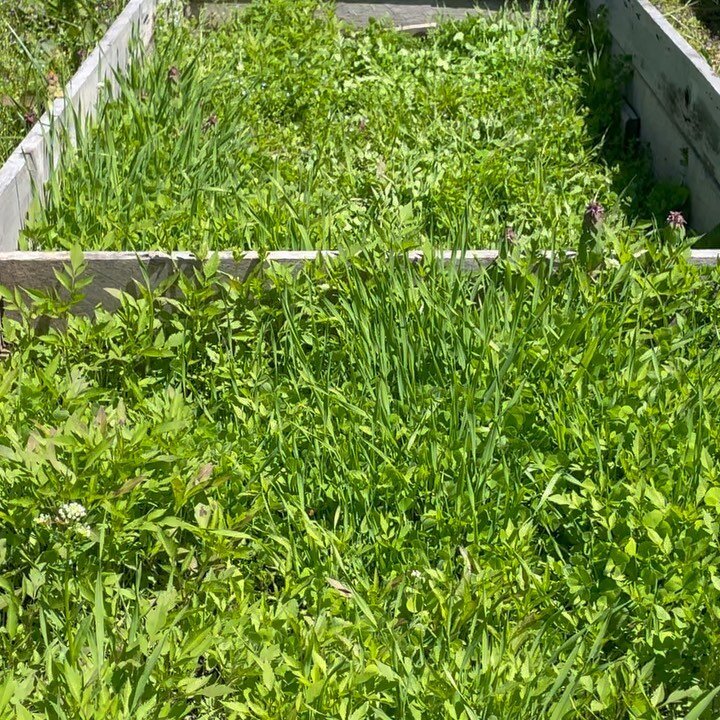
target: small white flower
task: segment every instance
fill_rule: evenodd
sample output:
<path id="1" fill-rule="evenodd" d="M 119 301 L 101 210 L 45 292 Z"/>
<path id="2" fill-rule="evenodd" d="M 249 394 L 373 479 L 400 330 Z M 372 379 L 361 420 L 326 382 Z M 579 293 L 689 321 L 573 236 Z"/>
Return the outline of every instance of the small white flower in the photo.
<path id="1" fill-rule="evenodd" d="M 76 523 L 86 516 L 87 512 L 85 508 L 79 503 L 75 502 L 71 502 L 61 506 L 56 513 L 56 522 L 63 525 L 67 525 Z"/>
<path id="2" fill-rule="evenodd" d="M 91 526 L 87 524 L 79 523 L 74 526 L 74 530 L 81 536 L 87 539 L 93 539 L 93 532 Z"/>
<path id="3" fill-rule="evenodd" d="M 42 513 L 35 518 L 34 522 L 39 525 L 44 526 L 50 526 L 53 521 L 51 517 L 48 514 Z"/>
<path id="4" fill-rule="evenodd" d="M 419 579 L 422 578 L 422 573 L 418 570 L 416 569 L 411 571 L 411 577 L 415 579 Z"/>

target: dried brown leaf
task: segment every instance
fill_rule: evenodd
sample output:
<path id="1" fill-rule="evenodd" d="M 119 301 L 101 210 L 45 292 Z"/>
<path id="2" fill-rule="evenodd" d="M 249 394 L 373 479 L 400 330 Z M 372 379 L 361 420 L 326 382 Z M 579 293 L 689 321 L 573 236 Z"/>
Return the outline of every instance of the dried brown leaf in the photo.
<path id="1" fill-rule="evenodd" d="M 144 475 L 140 475 L 136 477 L 128 480 L 119 488 L 113 492 L 113 496 L 117 497 L 126 494 L 130 492 L 139 485 L 146 479 Z"/>
<path id="2" fill-rule="evenodd" d="M 191 484 L 194 485 L 198 485 L 203 483 L 209 479 L 212 474 L 214 467 L 213 463 L 207 463 L 200 467 Z"/>
<path id="3" fill-rule="evenodd" d="M 327 578 L 327 584 L 331 587 L 344 597 L 348 598 L 352 597 L 352 590 L 337 580 L 332 578 Z"/>

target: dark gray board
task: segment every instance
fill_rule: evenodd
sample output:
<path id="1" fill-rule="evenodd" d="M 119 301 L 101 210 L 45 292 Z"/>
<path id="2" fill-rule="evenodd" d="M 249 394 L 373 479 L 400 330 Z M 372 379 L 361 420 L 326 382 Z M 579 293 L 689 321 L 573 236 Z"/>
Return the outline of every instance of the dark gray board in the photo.
<path id="1" fill-rule="evenodd" d="M 335 13 L 344 21 L 360 26 L 367 25 L 371 18 L 388 21 L 397 26 L 421 26 L 444 19 L 461 19 L 471 13 L 484 12 L 495 12 L 503 6 L 504 0 L 479 0 L 475 3 L 470 0 L 448 0 L 444 2 L 436 0 L 397 2 L 358 2 L 342 0 L 335 3 Z M 202 16 L 205 21 L 212 23 L 222 22 L 249 4 L 249 2 L 211 2 L 191 1 L 187 7 L 189 13 L 197 17 Z"/>

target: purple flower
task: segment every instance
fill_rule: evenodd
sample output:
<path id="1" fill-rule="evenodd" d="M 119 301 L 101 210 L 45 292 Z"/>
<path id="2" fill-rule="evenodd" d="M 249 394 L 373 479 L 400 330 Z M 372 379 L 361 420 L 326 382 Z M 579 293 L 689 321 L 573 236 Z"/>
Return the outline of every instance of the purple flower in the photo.
<path id="1" fill-rule="evenodd" d="M 24 114 L 24 120 L 28 128 L 32 127 L 36 123 L 38 119 L 37 114 L 31 110 Z"/>
<path id="2" fill-rule="evenodd" d="M 510 226 L 505 227 L 505 240 L 511 244 L 517 240 L 517 234 L 515 230 Z"/>
<path id="3" fill-rule="evenodd" d="M 586 207 L 584 218 L 585 224 L 589 229 L 595 229 L 601 225 L 605 216 L 605 209 L 601 204 L 595 201 L 591 201 Z"/>
<path id="4" fill-rule="evenodd" d="M 687 224 L 686 220 L 682 212 L 678 211 L 671 211 L 667 218 L 667 225 L 674 230 L 680 230 L 684 228 Z"/>
<path id="5" fill-rule="evenodd" d="M 180 71 L 177 66 L 174 65 L 169 68 L 168 73 L 168 80 L 173 83 L 178 84 L 180 77 Z"/>

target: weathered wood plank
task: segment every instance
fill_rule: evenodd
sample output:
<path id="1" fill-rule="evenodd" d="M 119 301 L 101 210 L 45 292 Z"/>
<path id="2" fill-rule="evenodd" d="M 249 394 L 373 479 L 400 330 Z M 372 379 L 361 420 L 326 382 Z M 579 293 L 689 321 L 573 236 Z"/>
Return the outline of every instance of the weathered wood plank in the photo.
<path id="1" fill-rule="evenodd" d="M 83 276 L 91 279 L 90 284 L 83 288 L 84 298 L 74 310 L 80 314 L 88 314 L 98 305 L 111 309 L 117 307 L 118 301 L 107 289 L 115 289 L 134 293 L 138 285 L 154 287 L 177 272 L 191 274 L 204 264 L 191 253 L 180 252 L 170 254 L 159 252 L 88 252 L 84 254 L 85 271 Z M 71 263 L 70 252 L 33 252 L 13 251 L 0 253 L 0 285 L 12 290 L 17 289 L 64 292 L 56 274 Z M 273 251 L 262 255 L 251 251 L 237 257 L 231 252 L 224 251 L 219 253 L 219 274 L 241 280 L 247 279 L 260 265 L 267 267 L 273 264 L 298 269 L 307 263 L 323 260 L 331 261 L 341 255 L 336 251 Z M 448 252 L 440 254 L 443 262 L 456 264 L 461 270 L 476 270 L 497 260 L 497 252 L 490 250 L 469 251 L 463 256 Z M 415 263 L 423 258 L 422 252 L 412 252 L 407 255 Z"/>
<path id="2" fill-rule="evenodd" d="M 138 285 L 155 287 L 164 280 L 179 272 L 190 274 L 202 267 L 203 262 L 190 253 L 181 252 L 169 254 L 160 252 L 89 252 L 84 254 L 85 271 L 83 276 L 91 279 L 90 284 L 83 288 L 84 298 L 75 308 L 77 314 L 89 314 L 99 305 L 109 309 L 117 308 L 118 300 L 108 289 L 122 290 L 135 295 Z M 0 252 L 0 285 L 12 290 L 64 291 L 55 274 L 71 264 L 70 252 L 14 252 Z M 238 256 L 231 252 L 218 252 L 220 275 L 245 280 L 261 266 L 266 268 L 273 264 L 298 269 L 307 263 L 319 261 L 342 261 L 342 254 L 336 251 L 275 251 L 262 254 L 250 251 Z M 439 259 L 447 265 L 454 265 L 460 272 L 475 272 L 492 264 L 499 258 L 496 250 L 479 249 L 459 253 L 451 251 L 438 252 Z M 690 263 L 697 266 L 716 266 L 720 261 L 720 249 L 692 250 L 689 259 Z M 410 251 L 407 257 L 413 262 L 421 262 L 424 256 L 421 251 Z M 548 258 L 558 257 L 557 253 L 546 252 Z"/>
<path id="3" fill-rule="evenodd" d="M 408 32 L 416 32 L 420 34 L 427 31 L 428 27 L 443 19 L 461 19 L 471 14 L 496 12 L 504 6 L 506 0 L 446 0 L 419 0 L 411 2 L 356 2 L 352 0 L 339 0 L 335 5 L 335 12 L 340 19 L 358 26 L 366 26 L 371 18 L 388 21 Z M 224 23 L 235 14 L 247 7 L 250 1 L 222 2 L 205 2 L 201 0 L 191 0 L 186 6 L 188 14 L 200 18 L 209 25 Z M 520 6 L 524 7 L 528 4 L 520 2 Z"/>

